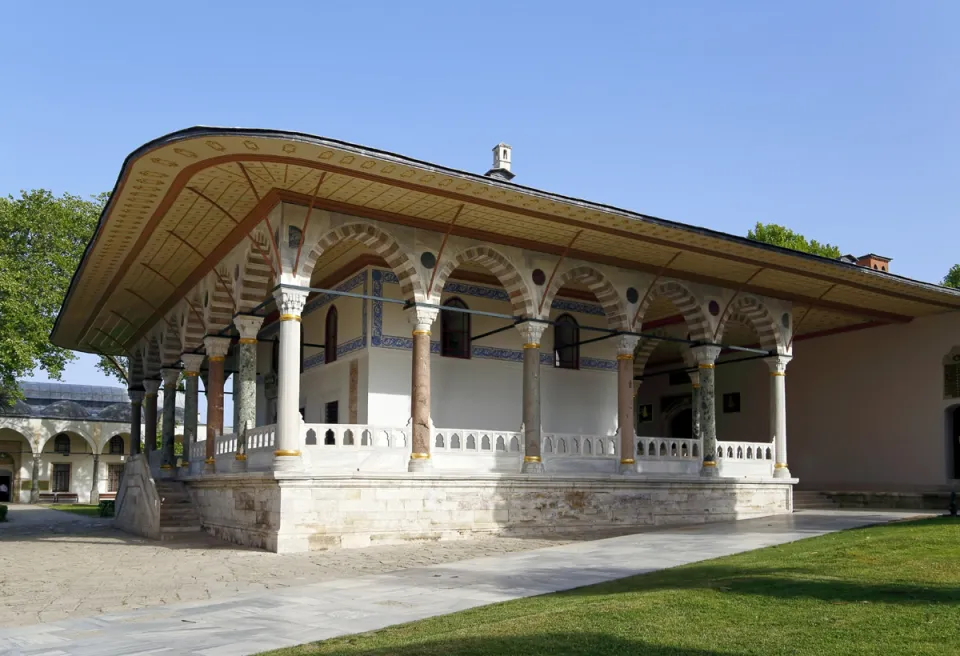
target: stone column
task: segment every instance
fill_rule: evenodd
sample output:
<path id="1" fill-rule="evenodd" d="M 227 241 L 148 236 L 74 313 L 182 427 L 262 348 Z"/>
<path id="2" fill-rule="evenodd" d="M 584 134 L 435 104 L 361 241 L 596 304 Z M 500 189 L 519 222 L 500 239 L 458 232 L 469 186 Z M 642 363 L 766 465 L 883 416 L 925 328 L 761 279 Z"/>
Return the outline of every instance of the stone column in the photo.
<path id="1" fill-rule="evenodd" d="M 197 440 L 199 373 L 205 356 L 201 354 L 189 354 L 185 353 L 180 355 L 184 366 L 183 373 L 185 380 L 183 455 L 181 465 L 184 474 L 190 474 L 190 465 L 191 451 Z"/>
<path id="2" fill-rule="evenodd" d="M 541 473 L 545 472 L 542 460 L 542 438 L 540 370 L 540 341 L 547 324 L 532 321 L 517 325 L 523 339 L 522 430 L 524 443 L 524 456 L 521 473 Z"/>
<path id="3" fill-rule="evenodd" d="M 257 336 L 263 321 L 263 317 L 252 315 L 235 316 L 234 322 L 240 334 L 237 358 L 238 371 L 234 376 L 234 404 L 236 421 L 234 431 L 237 436 L 237 443 L 234 467 L 236 471 L 245 471 L 247 462 L 246 435 L 247 430 L 254 427 L 256 422 L 256 386 L 257 364 Z"/>
<path id="4" fill-rule="evenodd" d="M 164 397 L 162 414 L 161 435 L 161 477 L 171 477 L 176 462 L 174 452 L 175 430 L 175 418 L 177 383 L 179 379 L 180 371 L 175 368 L 166 367 L 161 370 L 163 383 Z"/>
<path id="5" fill-rule="evenodd" d="M 431 394 L 430 372 L 431 342 L 431 327 L 439 312 L 439 308 L 427 307 L 416 305 L 406 311 L 413 330 L 411 401 L 411 419 L 412 449 L 407 471 L 412 472 L 425 471 L 431 468 L 430 451 L 431 416 L 430 412 Z"/>
<path id="6" fill-rule="evenodd" d="M 157 398 L 157 394 L 160 387 L 161 381 L 150 379 L 143 380 L 144 392 L 144 452 L 148 458 L 150 454 L 156 450 L 156 438 L 158 425 Z"/>
<path id="7" fill-rule="evenodd" d="M 774 444 L 775 457 L 774 478 L 792 478 L 787 464 L 786 423 L 785 378 L 785 369 L 793 357 L 789 355 L 778 355 L 763 359 L 768 364 L 771 374 L 771 398 L 770 419 L 772 440 Z"/>
<path id="8" fill-rule="evenodd" d="M 210 474 L 215 473 L 216 438 L 223 434 L 224 381 L 224 361 L 230 346 L 231 338 L 209 336 L 204 338 L 204 344 L 207 355 L 208 363 L 207 396 L 207 426 L 206 457 L 204 463 L 204 473 Z"/>
<path id="9" fill-rule="evenodd" d="M 634 353 L 639 337 L 628 335 L 623 335 L 618 338 L 617 346 L 618 380 L 618 422 L 620 434 L 620 473 L 627 473 L 636 472 L 636 464 L 635 460 L 636 446 L 634 426 Z"/>
<path id="10" fill-rule="evenodd" d="M 299 412 L 301 353 L 300 347 L 301 313 L 307 297 L 307 291 L 280 287 L 273 292 L 280 313 L 278 385 L 276 442 L 274 456 L 274 469 L 279 472 L 299 469 L 301 459 L 300 445 L 302 440 L 301 419 Z"/>
<path id="11" fill-rule="evenodd" d="M 692 387 L 691 398 L 692 420 L 692 435 L 693 439 L 697 440 L 701 439 L 700 432 L 700 381 L 699 368 L 697 371 L 689 373 Z"/>
<path id="12" fill-rule="evenodd" d="M 144 397 L 144 390 L 139 390 L 131 389 L 127 391 L 131 404 L 131 423 L 130 434 L 129 455 L 133 456 L 141 453 L 142 449 L 142 412 Z"/>
<path id="13" fill-rule="evenodd" d="M 31 504 L 39 503 L 39 483 L 41 459 L 41 453 L 33 453 L 32 460 L 31 478 L 30 501 Z"/>
<path id="14" fill-rule="evenodd" d="M 95 505 L 99 503 L 99 453 L 93 453 L 93 460 L 92 479 L 90 497 L 90 503 Z"/>
<path id="15" fill-rule="evenodd" d="M 697 363 L 700 385 L 698 402 L 700 410 L 700 432 L 702 441 L 703 457 L 701 476 L 713 477 L 718 475 L 716 459 L 717 445 L 715 410 L 715 362 L 722 348 L 718 346 L 698 346 L 691 348 L 691 352 Z"/>

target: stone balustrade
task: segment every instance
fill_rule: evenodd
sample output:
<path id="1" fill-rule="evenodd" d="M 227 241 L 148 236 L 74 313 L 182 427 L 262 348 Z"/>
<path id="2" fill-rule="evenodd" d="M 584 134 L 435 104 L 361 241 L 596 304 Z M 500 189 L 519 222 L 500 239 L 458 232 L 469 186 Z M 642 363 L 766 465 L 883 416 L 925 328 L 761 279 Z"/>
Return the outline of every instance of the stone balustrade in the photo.
<path id="1" fill-rule="evenodd" d="M 494 431 L 475 429 L 434 429 L 433 433 L 434 437 L 432 447 L 434 453 L 449 452 L 480 454 L 484 452 L 491 452 L 510 453 L 522 455 L 522 436 L 519 432 L 503 431 Z"/>
<path id="2" fill-rule="evenodd" d="M 719 469 L 719 473 L 723 476 L 744 478 L 749 477 L 767 478 L 773 476 L 774 466 L 774 444 L 769 442 L 747 442 L 717 441 L 717 461 Z"/>
<path id="3" fill-rule="evenodd" d="M 302 423 L 303 469 L 324 473 L 368 471 L 401 472 L 406 470 L 410 448 L 410 428 L 359 424 L 312 424 Z M 431 432 L 432 466 L 437 471 L 511 473 L 518 472 L 523 456 L 522 432 L 453 428 L 434 428 Z M 542 438 L 542 456 L 548 471 L 560 473 L 616 473 L 619 460 L 619 440 L 616 435 L 601 436 L 545 431 Z M 701 440 L 678 438 L 641 436 L 635 438 L 635 457 L 638 472 L 652 474 L 699 475 L 702 459 Z M 718 441 L 717 460 L 721 475 L 740 478 L 767 478 L 773 475 L 774 452 L 772 443 Z M 247 471 L 271 470 L 276 437 L 276 424 L 251 428 L 246 435 Z M 216 471 L 228 472 L 237 447 L 237 435 L 228 434 L 216 437 Z M 202 462 L 205 456 L 205 440 L 191 446 L 190 461 Z"/>

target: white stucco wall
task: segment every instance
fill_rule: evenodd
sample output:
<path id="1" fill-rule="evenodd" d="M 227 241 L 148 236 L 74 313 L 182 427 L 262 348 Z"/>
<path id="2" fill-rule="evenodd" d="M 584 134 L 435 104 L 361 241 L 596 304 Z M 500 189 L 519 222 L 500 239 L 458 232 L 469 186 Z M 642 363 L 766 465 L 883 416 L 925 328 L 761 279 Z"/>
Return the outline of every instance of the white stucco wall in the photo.
<path id="1" fill-rule="evenodd" d="M 476 341 L 470 360 L 440 356 L 436 351 L 431 358 L 431 411 L 434 425 L 445 428 L 482 428 L 494 430 L 519 430 L 522 418 L 522 338 L 516 328 Z M 560 370 L 547 363 L 541 364 L 541 411 L 543 428 L 550 431 L 607 435 L 616 431 L 616 344 L 612 339 L 581 346 L 581 370 Z M 410 389 L 411 371 L 410 350 L 396 347 L 410 336 L 411 327 L 401 305 L 382 303 L 382 311 L 371 310 L 371 333 L 374 345 L 370 350 L 369 424 L 404 426 L 410 418 Z M 461 298 L 471 310 L 511 315 L 510 303 L 495 296 L 503 291 L 484 285 L 453 280 L 441 298 L 444 302 L 453 297 Z M 567 311 L 580 323 L 582 341 L 601 334 L 584 330 L 584 326 L 609 326 L 598 304 L 558 298 L 551 313 L 551 320 Z M 476 335 L 508 325 L 503 319 L 473 314 L 471 321 L 471 334 Z M 400 298 L 399 286 L 388 282 L 380 285 L 374 275 L 372 289 L 388 298 Z M 541 353 L 552 354 L 553 328 L 548 328 L 541 340 Z M 434 342 L 439 342 L 441 330 L 439 317 L 432 328 Z"/>
<path id="2" fill-rule="evenodd" d="M 797 342 L 794 348 L 794 360 L 787 369 L 788 449 L 790 467 L 803 488 L 814 489 L 911 491 L 942 488 L 951 483 L 952 451 L 947 433 L 946 409 L 960 404 L 960 399 L 943 399 L 943 357 L 960 343 L 960 312 L 915 320 L 909 324 L 885 326 Z"/>

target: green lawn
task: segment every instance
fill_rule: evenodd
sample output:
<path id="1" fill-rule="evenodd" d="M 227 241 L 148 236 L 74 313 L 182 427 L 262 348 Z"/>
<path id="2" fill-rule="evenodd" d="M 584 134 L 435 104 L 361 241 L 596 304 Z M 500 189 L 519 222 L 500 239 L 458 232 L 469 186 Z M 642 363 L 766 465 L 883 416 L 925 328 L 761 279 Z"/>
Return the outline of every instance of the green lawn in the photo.
<path id="1" fill-rule="evenodd" d="M 64 511 L 86 516 L 99 517 L 99 509 L 97 505 L 81 504 L 52 504 L 47 507 L 56 510 Z"/>
<path id="2" fill-rule="evenodd" d="M 376 631 L 273 652 L 271 656 L 328 655 L 415 656 L 644 655 L 691 656 L 808 654 L 825 655 L 875 654 L 884 656 L 926 654 L 941 656 L 960 654 L 960 521 L 942 518 L 853 530 L 575 590 L 499 604 Z"/>

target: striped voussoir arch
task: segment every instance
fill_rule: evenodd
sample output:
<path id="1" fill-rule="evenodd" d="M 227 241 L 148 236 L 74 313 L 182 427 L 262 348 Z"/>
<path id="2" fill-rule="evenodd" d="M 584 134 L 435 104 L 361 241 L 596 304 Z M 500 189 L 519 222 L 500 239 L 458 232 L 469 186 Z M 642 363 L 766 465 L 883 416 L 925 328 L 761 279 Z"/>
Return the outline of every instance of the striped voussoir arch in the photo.
<path id="1" fill-rule="evenodd" d="M 159 334 L 160 359 L 163 366 L 171 366 L 175 364 L 180 360 L 181 348 L 181 340 L 178 328 L 180 317 L 173 313 L 168 319 L 169 323 L 164 323 L 165 329 Z"/>
<path id="2" fill-rule="evenodd" d="M 233 273 L 237 312 L 246 313 L 267 299 L 273 271 L 269 264 L 265 261 L 255 249 L 251 247 L 247 252 L 244 262 L 236 264 Z"/>
<path id="3" fill-rule="evenodd" d="M 483 265 L 499 280 L 508 294 L 515 317 L 532 317 L 536 315 L 536 307 L 532 293 L 514 264 L 501 253 L 488 246 L 476 246 L 465 249 L 446 262 L 438 272 L 432 290 L 428 290 L 434 300 L 438 299 L 449 276 L 460 266 L 467 263 L 475 263 Z"/>
<path id="4" fill-rule="evenodd" d="M 586 284 L 593 293 L 604 310 L 611 328 L 618 330 L 626 331 L 630 329 L 626 308 L 614 286 L 601 272 L 589 266 L 575 266 L 555 278 L 546 294 L 542 313 L 548 317 L 552 302 L 559 290 L 568 282 L 574 281 Z"/>
<path id="5" fill-rule="evenodd" d="M 634 367 L 635 373 L 642 374 L 645 370 L 646 365 L 656 348 L 661 344 L 661 340 L 650 338 L 640 338 L 634 353 Z"/>
<path id="6" fill-rule="evenodd" d="M 309 280 L 320 256 L 329 248 L 345 240 L 353 240 L 365 245 L 378 255 L 382 257 L 397 276 L 403 296 L 408 299 L 423 301 L 420 279 L 415 266 L 409 256 L 392 236 L 374 225 L 363 223 L 354 223 L 335 228 L 323 236 L 311 250 L 302 263 L 300 273 Z"/>
<path id="7" fill-rule="evenodd" d="M 207 289 L 203 296 L 203 302 L 207 305 L 204 309 L 207 332 L 211 333 L 219 331 L 231 325 L 233 320 L 234 310 L 233 291 L 229 272 L 218 270 L 209 274 Z"/>
<path id="8" fill-rule="evenodd" d="M 780 327 L 767 308 L 759 299 L 751 296 L 742 296 L 732 303 L 717 333 L 717 342 L 721 341 L 727 325 L 733 322 L 748 326 L 755 332 L 759 339 L 762 348 L 781 353 L 786 347 Z"/>
<path id="9" fill-rule="evenodd" d="M 202 345 L 203 338 L 206 333 L 205 325 L 198 314 L 200 307 L 199 299 L 195 298 L 183 299 L 180 303 L 179 313 L 180 331 L 180 340 L 184 351 L 194 350 Z"/>
<path id="10" fill-rule="evenodd" d="M 710 342 L 713 337 L 709 320 L 699 300 L 683 285 L 675 281 L 664 281 L 657 285 L 647 297 L 638 313 L 638 327 L 642 328 L 646 312 L 654 298 L 663 297 L 670 301 L 684 318 L 692 340 Z"/>

